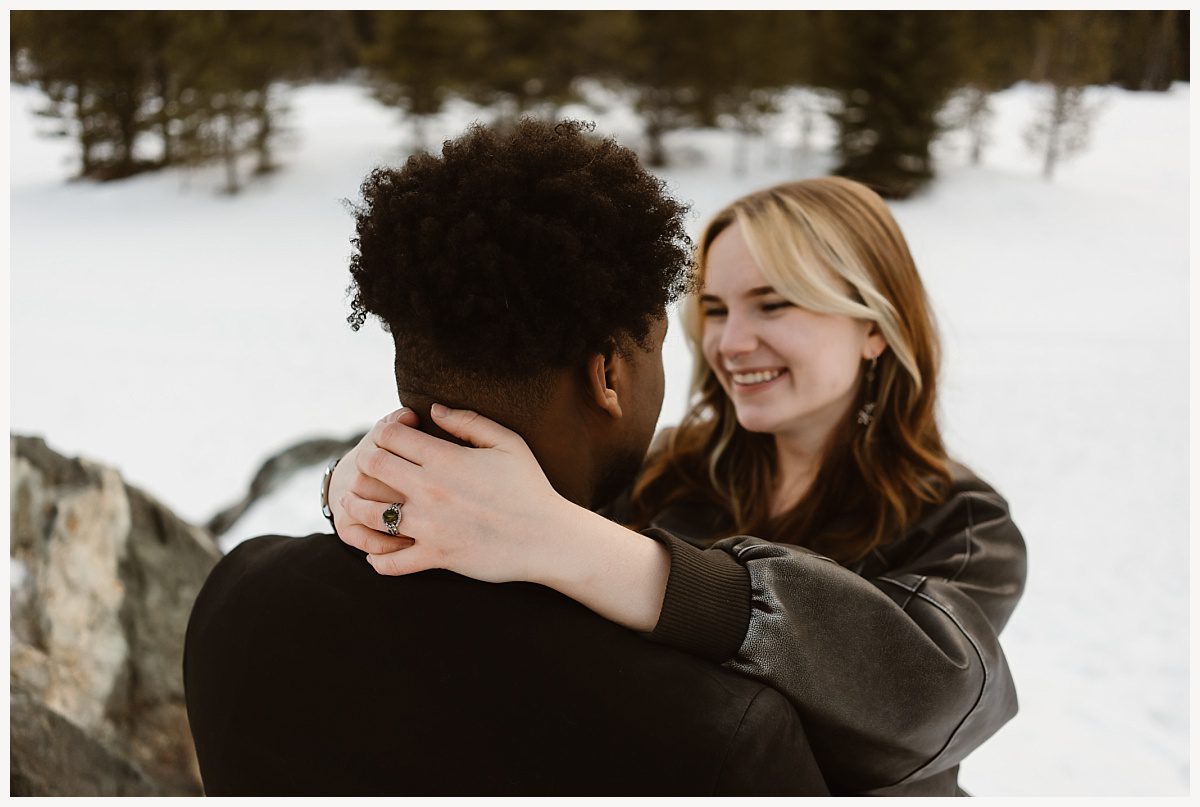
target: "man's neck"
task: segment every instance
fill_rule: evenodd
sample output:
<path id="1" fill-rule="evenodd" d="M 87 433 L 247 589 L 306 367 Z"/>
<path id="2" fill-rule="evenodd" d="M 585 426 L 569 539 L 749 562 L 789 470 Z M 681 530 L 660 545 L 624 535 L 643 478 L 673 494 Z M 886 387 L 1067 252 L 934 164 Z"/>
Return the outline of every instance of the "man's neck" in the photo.
<path id="1" fill-rule="evenodd" d="M 400 395 L 401 403 L 416 413 L 420 420 L 418 427 L 423 432 L 459 445 L 467 445 L 466 441 L 446 432 L 438 427 L 429 410 L 434 402 L 453 407 L 455 404 L 427 395 L 401 390 Z"/>
<path id="2" fill-rule="evenodd" d="M 592 468 L 594 462 L 587 440 L 576 439 L 573 433 L 579 429 L 579 423 L 565 423 L 561 417 L 556 417 L 560 409 L 551 405 L 535 419 L 536 426 L 522 428 L 515 423 L 515 419 L 500 412 L 491 412 L 462 403 L 440 399 L 429 395 L 401 390 L 400 395 L 403 404 L 414 411 L 420 419 L 419 430 L 459 445 L 469 445 L 465 441 L 446 432 L 436 425 L 430 413 L 430 407 L 436 402 L 454 408 L 469 408 L 515 432 L 525 441 L 551 485 L 563 497 L 584 507 L 592 506 L 594 480 L 581 470 Z"/>

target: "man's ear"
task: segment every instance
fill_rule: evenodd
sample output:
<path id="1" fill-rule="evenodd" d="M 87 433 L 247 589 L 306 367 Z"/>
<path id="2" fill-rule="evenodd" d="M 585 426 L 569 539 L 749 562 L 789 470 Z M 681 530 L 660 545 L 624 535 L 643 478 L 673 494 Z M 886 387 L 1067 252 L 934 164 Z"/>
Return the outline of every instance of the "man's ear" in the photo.
<path id="1" fill-rule="evenodd" d="M 588 359 L 586 365 L 585 392 L 588 401 L 615 418 L 619 418 L 623 416 L 618 390 L 622 388 L 622 378 L 624 370 L 624 361 L 614 347 L 610 347 L 606 354 L 592 354 Z"/>

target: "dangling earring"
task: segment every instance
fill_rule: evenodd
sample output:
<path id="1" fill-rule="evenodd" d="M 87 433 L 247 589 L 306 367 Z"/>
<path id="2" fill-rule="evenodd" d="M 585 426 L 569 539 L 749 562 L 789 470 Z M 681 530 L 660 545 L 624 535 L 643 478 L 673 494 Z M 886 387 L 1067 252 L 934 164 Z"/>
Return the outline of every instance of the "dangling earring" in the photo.
<path id="1" fill-rule="evenodd" d="M 857 423 L 864 426 L 869 426 L 874 418 L 873 414 L 876 404 L 873 400 L 864 404 L 857 414 Z M 872 385 L 873 387 L 878 356 L 871 358 L 871 363 L 867 371 L 865 380 L 866 394 L 869 395 L 873 394 Z"/>

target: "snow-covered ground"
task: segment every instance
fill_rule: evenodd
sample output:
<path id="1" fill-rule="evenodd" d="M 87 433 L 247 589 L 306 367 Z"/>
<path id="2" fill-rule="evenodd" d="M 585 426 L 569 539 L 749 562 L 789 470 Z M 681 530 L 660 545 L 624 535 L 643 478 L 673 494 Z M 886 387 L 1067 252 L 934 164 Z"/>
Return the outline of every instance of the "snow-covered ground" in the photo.
<path id="1" fill-rule="evenodd" d="M 1188 169 L 1189 87 L 1181 84 L 1165 95 L 1094 90 L 1104 103 L 1090 147 L 1046 183 L 1020 135 L 1046 90 L 1025 84 L 995 96 L 994 141 L 980 167 L 969 166 L 962 137 L 950 134 L 937 146 L 939 179 L 917 198 L 893 205 L 936 305 L 945 344 L 942 411 L 950 449 L 1006 495 L 1030 547 L 1030 585 L 1003 638 L 1022 700 L 1020 714 L 964 763 L 961 781 L 976 795 L 1183 795 L 1189 792 L 1188 511 Z M 372 165 L 401 161 L 410 129 L 356 85 L 312 85 L 292 92 L 291 135 L 279 150 L 284 169 L 234 198 L 219 195 L 220 170 L 164 173 L 108 185 L 69 182 L 72 144 L 38 137 L 37 93 L 13 86 L 11 96 L 11 429 L 45 436 L 53 448 L 110 463 L 186 517 L 199 522 L 242 494 L 262 458 L 304 436 L 349 434 L 395 406 L 390 338 L 374 325 L 354 334 L 346 324 L 350 217 L 343 206 Z M 773 137 L 748 142 L 749 171 L 731 172 L 737 138 L 720 131 L 681 131 L 667 141 L 679 161 L 661 174 L 695 209 L 693 231 L 722 204 L 743 193 L 781 180 L 821 174 L 832 168 L 830 128 L 819 120 L 808 151 L 795 150 L 795 114 L 782 119 Z M 227 545 L 259 532 L 308 533 L 325 527 L 313 503 L 320 472 L 316 467 L 252 510 L 226 539 Z M 676 327 L 666 349 L 668 391 L 661 424 L 676 422 L 683 412 L 690 357 Z M 615 98 L 606 110 L 568 109 L 637 146 L 637 122 Z M 436 142 L 488 113 L 462 104 L 429 127 Z"/>

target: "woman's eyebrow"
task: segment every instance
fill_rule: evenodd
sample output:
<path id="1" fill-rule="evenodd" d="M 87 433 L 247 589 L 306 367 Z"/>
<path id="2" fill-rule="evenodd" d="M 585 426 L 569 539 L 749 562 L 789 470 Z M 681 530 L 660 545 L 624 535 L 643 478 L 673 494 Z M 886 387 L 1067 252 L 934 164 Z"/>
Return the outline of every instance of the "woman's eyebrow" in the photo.
<path id="1" fill-rule="evenodd" d="M 771 286 L 754 287 L 745 292 L 743 296 L 748 298 L 759 297 L 777 293 L 775 289 Z M 701 302 L 710 302 L 717 303 L 721 302 L 721 298 L 713 294 L 701 294 L 699 298 Z"/>

